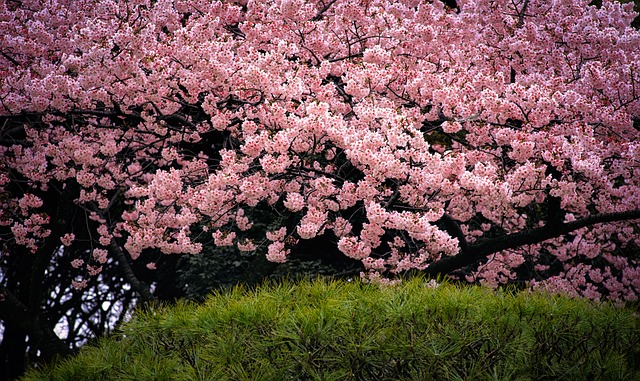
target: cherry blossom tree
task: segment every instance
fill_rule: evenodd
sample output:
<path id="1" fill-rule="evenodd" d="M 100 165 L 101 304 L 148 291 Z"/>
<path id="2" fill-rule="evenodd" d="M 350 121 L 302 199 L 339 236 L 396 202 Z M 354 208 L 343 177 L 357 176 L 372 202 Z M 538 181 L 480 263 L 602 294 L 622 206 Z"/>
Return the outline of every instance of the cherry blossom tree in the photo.
<path id="1" fill-rule="evenodd" d="M 258 253 L 273 262 L 285 262 L 300 241 L 319 239 L 332 242 L 341 255 L 361 262 L 363 278 L 386 283 L 414 271 L 453 276 L 494 286 L 510 282 L 597 299 L 636 300 L 640 289 L 639 236 L 640 186 L 640 33 L 631 27 L 634 6 L 605 0 L 599 8 L 581 0 L 468 0 L 453 2 L 418 0 L 295 0 L 223 2 L 207 0 L 0 0 L 0 252 L 4 259 L 23 257 L 34 263 L 29 296 L 15 294 L 3 281 L 3 302 L 34 309 L 46 298 L 41 282 L 53 255 L 62 255 L 70 264 L 67 276 L 81 290 L 110 265 L 144 301 L 155 297 L 135 267 L 154 272 L 159 253 L 196 255 L 207 248 L 232 246 L 241 251 Z"/>

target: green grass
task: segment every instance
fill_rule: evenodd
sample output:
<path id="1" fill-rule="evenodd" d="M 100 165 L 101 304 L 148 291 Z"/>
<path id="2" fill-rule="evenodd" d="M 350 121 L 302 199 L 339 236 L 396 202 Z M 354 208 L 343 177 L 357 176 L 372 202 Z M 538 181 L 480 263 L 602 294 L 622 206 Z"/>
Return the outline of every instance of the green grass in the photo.
<path id="1" fill-rule="evenodd" d="M 183 303 L 170 307 L 156 307 L 142 311 L 116 334 L 82 350 L 78 356 L 44 368 L 30 371 L 23 380 L 571 380 L 640 380 L 640 319 L 629 309 L 539 294 L 492 291 L 477 287 L 446 285 L 433 289 L 425 286 L 425 280 L 415 279 L 398 286 L 382 288 L 357 282 L 307 281 L 267 285 L 254 290 L 239 288 L 212 296 L 202 305 Z"/>

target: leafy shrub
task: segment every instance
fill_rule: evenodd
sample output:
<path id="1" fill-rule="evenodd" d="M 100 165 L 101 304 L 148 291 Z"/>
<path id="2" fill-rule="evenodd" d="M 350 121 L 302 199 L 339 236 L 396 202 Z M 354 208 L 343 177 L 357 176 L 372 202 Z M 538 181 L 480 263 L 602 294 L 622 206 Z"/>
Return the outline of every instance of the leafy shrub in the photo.
<path id="1" fill-rule="evenodd" d="M 28 373 L 24 380 L 560 380 L 640 380 L 640 319 L 632 309 L 537 293 L 495 292 L 484 288 L 446 284 L 433 289 L 424 279 L 416 278 L 400 285 L 383 287 L 355 282 L 317 280 L 264 285 L 255 289 L 238 287 L 229 292 L 213 294 L 203 305 L 183 302 L 171 307 L 155 306 L 140 312 L 116 334 L 82 350 L 77 357 Z"/>

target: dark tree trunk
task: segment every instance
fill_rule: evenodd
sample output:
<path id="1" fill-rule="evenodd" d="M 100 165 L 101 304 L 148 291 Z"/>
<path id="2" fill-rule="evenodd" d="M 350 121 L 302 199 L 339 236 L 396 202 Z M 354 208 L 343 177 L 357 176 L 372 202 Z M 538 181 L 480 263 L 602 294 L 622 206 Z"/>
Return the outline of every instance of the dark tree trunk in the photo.
<path id="1" fill-rule="evenodd" d="M 7 381 L 16 379 L 23 374 L 26 366 L 27 335 L 26 332 L 11 324 L 5 324 L 0 347 L 0 381 Z"/>

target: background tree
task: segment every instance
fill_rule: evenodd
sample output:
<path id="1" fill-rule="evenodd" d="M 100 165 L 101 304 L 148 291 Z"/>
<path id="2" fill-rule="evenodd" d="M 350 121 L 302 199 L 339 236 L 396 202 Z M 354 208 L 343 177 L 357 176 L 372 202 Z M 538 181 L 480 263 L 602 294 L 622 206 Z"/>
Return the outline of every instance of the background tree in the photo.
<path id="1" fill-rule="evenodd" d="M 596 299 L 635 300 L 640 289 L 637 221 L 640 217 L 640 89 L 640 34 L 630 27 L 633 6 L 605 1 L 598 7 L 576 0 L 541 1 L 469 0 L 446 5 L 437 1 L 338 1 L 212 2 L 208 0 L 49 0 L 0 1 L 0 228 L 2 264 L 0 315 L 4 323 L 3 363 L 14 363 L 6 348 L 16 345 L 44 359 L 69 350 L 86 335 L 100 334 L 137 300 L 172 299 L 184 292 L 195 294 L 192 262 L 169 254 L 213 254 L 239 268 L 221 282 L 259 278 L 284 269 L 267 264 L 313 258 L 319 265 L 335 264 L 334 272 L 357 274 L 383 283 L 415 270 L 495 285 L 512 281 Z M 64 342 L 53 331 L 55 325 L 67 321 L 75 332 Z"/>

